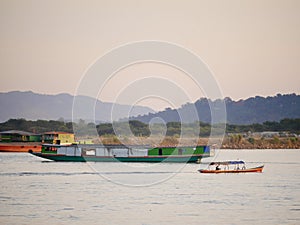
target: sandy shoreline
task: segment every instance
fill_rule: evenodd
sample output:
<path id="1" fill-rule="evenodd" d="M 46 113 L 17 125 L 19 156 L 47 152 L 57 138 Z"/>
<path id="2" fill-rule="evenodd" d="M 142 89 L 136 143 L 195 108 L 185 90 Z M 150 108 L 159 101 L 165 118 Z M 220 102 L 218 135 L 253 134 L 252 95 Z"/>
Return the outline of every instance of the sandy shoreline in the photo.
<path id="1" fill-rule="evenodd" d="M 155 147 L 160 146 L 168 147 L 169 146 L 187 146 L 204 145 L 208 145 L 212 146 L 216 148 L 225 149 L 300 149 L 300 138 L 293 138 L 289 137 L 279 138 L 268 138 L 264 139 L 260 138 L 245 138 L 233 139 L 232 137 L 218 138 L 198 138 L 196 137 L 182 138 L 170 136 L 162 137 L 157 136 L 155 137 L 123 137 L 119 138 L 113 135 L 104 135 L 106 136 L 95 137 L 91 137 L 79 138 L 79 140 L 89 140 L 89 143 L 99 144 L 101 143 L 111 145 L 117 145 L 121 144 L 126 145 L 142 145 Z M 3 151 L 9 148 L 6 146 L 11 146 L 11 149 L 15 149 L 19 146 L 21 148 L 16 151 L 26 151 L 30 148 L 35 148 L 34 150 L 39 151 L 42 143 L 36 142 L 12 142 L 10 143 L 0 143 L 0 151 Z"/>
<path id="2" fill-rule="evenodd" d="M 202 138 L 192 137 L 188 138 L 164 137 L 163 139 L 159 137 L 152 137 L 148 138 L 144 137 L 128 138 L 118 138 L 115 136 L 103 136 L 99 139 L 94 139 L 94 142 L 99 143 L 101 142 L 105 144 L 116 144 L 139 145 L 162 146 L 171 146 L 182 145 L 186 146 L 193 145 L 209 145 L 216 146 L 216 148 L 227 149 L 300 149 L 300 142 L 299 138 L 292 138 L 288 137 L 280 138 L 270 138 L 266 139 L 256 138 L 241 138 L 237 140 L 233 140 L 231 137 L 219 138 L 212 138 L 210 139 L 206 138 Z"/>

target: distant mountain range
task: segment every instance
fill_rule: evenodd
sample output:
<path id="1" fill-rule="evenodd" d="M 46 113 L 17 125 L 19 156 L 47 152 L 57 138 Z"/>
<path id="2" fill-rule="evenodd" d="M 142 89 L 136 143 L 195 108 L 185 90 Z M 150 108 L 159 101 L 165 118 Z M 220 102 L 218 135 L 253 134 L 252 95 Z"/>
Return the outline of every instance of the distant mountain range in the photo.
<path id="1" fill-rule="evenodd" d="M 4 122 L 11 118 L 22 118 L 30 120 L 44 119 L 45 120 L 57 120 L 63 118 L 68 121 L 72 121 L 72 109 L 74 96 L 68 94 L 48 95 L 34 93 L 30 91 L 26 92 L 12 91 L 14 92 L 0 93 L 0 122 Z M 87 96 L 76 96 L 78 102 L 80 102 L 80 109 L 78 109 L 76 113 L 77 119 L 83 119 L 87 121 L 93 120 L 93 118 L 86 118 L 87 113 L 84 112 L 85 109 L 95 106 L 95 120 L 98 122 L 111 122 L 111 112 L 113 107 L 113 116 L 115 120 L 130 116 L 136 116 L 155 112 L 151 108 L 140 106 L 133 106 L 117 104 L 103 102 Z"/>
<path id="2" fill-rule="evenodd" d="M 93 118 L 88 118 L 84 111 L 85 109 L 95 105 L 95 120 L 98 122 L 111 122 L 111 112 L 113 107 L 114 116 L 114 120 L 120 120 L 128 117 L 133 120 L 138 120 L 147 123 L 152 119 L 158 117 L 162 118 L 166 122 L 180 122 L 180 116 L 185 120 L 182 122 L 194 122 L 195 117 L 191 114 L 196 110 L 202 122 L 211 122 L 211 108 L 217 109 L 225 101 L 227 114 L 227 123 L 232 124 L 243 124 L 262 123 L 266 121 L 279 121 L 285 118 L 300 118 L 300 95 L 292 94 L 283 95 L 279 94 L 272 97 L 261 97 L 257 96 L 244 100 L 234 101 L 229 98 L 222 100 L 217 100 L 213 101 L 204 97 L 193 103 L 188 103 L 177 109 L 168 108 L 163 111 L 157 112 L 148 107 L 138 106 L 132 106 L 103 102 L 87 96 L 77 96 L 78 100 L 80 104 L 76 114 L 77 119 L 83 119 L 87 121 L 93 120 Z M 63 118 L 69 122 L 72 118 L 72 109 L 74 96 L 67 94 L 49 95 L 39 94 L 31 92 L 24 92 L 15 91 L 6 93 L 0 93 L 0 122 L 4 122 L 11 118 L 22 118 L 30 120 L 44 119 L 45 120 L 56 120 Z"/>
<path id="3" fill-rule="evenodd" d="M 218 100 L 212 101 L 206 98 L 202 98 L 195 102 L 186 104 L 176 110 L 170 108 L 163 111 L 142 116 L 129 118 L 133 120 L 138 120 L 147 124 L 152 119 L 157 117 L 161 118 L 166 122 L 179 122 L 183 118 L 185 122 L 193 122 L 195 117 L 190 112 L 197 111 L 200 121 L 211 123 L 211 112 L 210 108 L 217 109 L 222 105 L 222 101 L 226 103 L 227 121 L 228 124 L 235 124 L 239 125 L 244 124 L 262 123 L 266 121 L 274 121 L 278 122 L 282 119 L 287 118 L 293 119 L 294 118 L 300 118 L 300 95 L 292 94 L 283 95 L 279 94 L 272 97 L 263 97 L 257 96 L 244 100 L 234 101 L 229 98 L 225 98 L 224 100 Z M 218 123 L 222 121 L 214 121 Z"/>

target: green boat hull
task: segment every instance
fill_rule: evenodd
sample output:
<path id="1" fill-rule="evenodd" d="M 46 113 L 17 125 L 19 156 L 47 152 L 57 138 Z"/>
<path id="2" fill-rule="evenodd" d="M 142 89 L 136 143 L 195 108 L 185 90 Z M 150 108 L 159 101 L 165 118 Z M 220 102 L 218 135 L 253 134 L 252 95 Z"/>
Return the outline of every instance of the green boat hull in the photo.
<path id="1" fill-rule="evenodd" d="M 30 153 L 32 154 L 39 157 L 55 161 L 64 162 L 141 162 L 158 163 L 162 162 L 167 163 L 199 163 L 201 159 L 202 155 L 182 156 L 156 156 L 134 157 L 114 157 L 92 156 L 70 156 L 55 154 L 34 153 Z"/>

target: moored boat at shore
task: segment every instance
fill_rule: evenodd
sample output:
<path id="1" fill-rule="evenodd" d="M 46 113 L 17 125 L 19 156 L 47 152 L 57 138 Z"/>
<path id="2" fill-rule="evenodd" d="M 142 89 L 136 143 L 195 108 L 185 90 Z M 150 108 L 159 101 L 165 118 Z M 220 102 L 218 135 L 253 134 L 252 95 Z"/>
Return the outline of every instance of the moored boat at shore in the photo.
<path id="1" fill-rule="evenodd" d="M 40 153 L 29 152 L 32 154 L 39 157 L 55 161 L 85 162 L 148 162 L 155 163 L 159 162 L 182 163 L 199 163 L 202 157 L 210 157 L 210 146 L 189 146 L 167 147 L 155 147 L 153 148 L 145 146 L 136 146 L 114 145 L 86 145 L 74 144 L 66 146 L 50 144 L 44 144 Z"/>
<path id="2" fill-rule="evenodd" d="M 261 173 L 263 171 L 264 165 L 263 165 L 256 167 L 250 168 L 246 168 L 245 162 L 243 161 L 225 161 L 223 162 L 211 162 L 209 165 L 208 169 L 203 169 L 197 170 L 201 173 L 215 173 L 213 174 L 220 173 L 250 173 L 257 172 Z M 215 169 L 212 169 L 212 167 L 215 167 Z"/>
<path id="3" fill-rule="evenodd" d="M 38 143 L 28 142 L 30 143 L 22 142 L 13 142 L 11 143 L 0 143 L 0 152 L 30 152 L 28 151 L 37 152 L 41 152 L 42 144 L 37 142 Z"/>

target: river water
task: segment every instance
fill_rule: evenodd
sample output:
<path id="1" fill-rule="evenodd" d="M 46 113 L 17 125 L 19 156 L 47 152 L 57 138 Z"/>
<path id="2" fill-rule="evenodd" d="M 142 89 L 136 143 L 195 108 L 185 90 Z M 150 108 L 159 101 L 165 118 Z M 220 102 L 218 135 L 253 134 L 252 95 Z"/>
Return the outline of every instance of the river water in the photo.
<path id="1" fill-rule="evenodd" d="M 136 164 L 112 163 L 67 163 L 49 162 L 26 153 L 0 153 L 0 224 L 28 224 L 32 225 L 39 224 L 146 224 L 300 224 L 300 150 L 223 150 L 216 152 L 215 160 L 243 160 L 247 162 L 248 167 L 265 164 L 264 173 L 242 174 L 200 174 L 197 170 L 207 164 L 154 164 L 140 163 Z"/>

